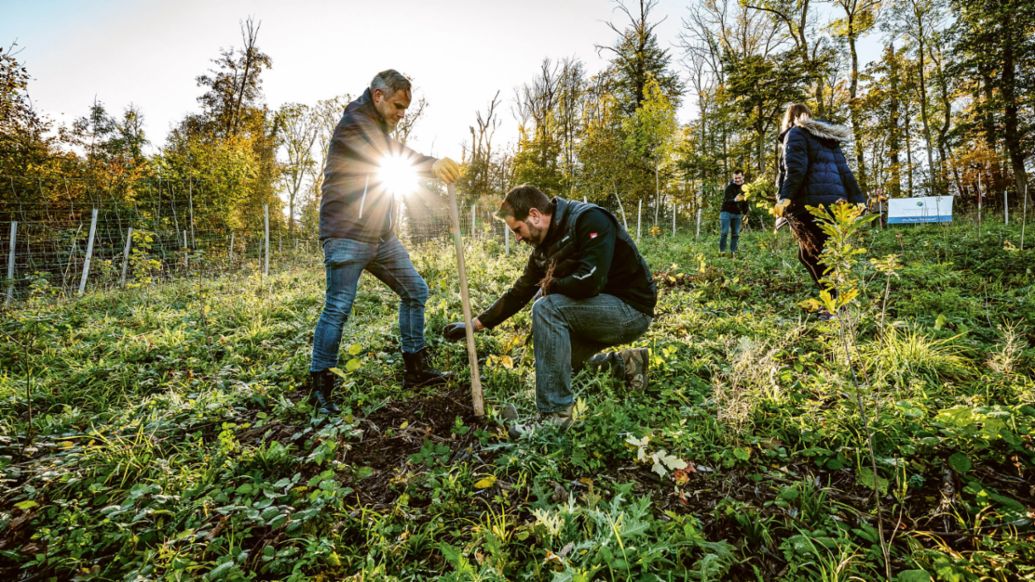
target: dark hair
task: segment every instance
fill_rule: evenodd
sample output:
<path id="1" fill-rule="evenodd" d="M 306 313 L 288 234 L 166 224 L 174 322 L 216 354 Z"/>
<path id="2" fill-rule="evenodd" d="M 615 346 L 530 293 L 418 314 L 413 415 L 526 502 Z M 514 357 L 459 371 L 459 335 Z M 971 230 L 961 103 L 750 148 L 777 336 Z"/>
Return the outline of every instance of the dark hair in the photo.
<path id="1" fill-rule="evenodd" d="M 743 176 L 744 174 L 743 170 L 739 169 L 735 169 L 732 173 L 733 176 L 739 175 Z"/>
<path id="2" fill-rule="evenodd" d="M 530 209 L 535 208 L 544 214 L 552 215 L 553 211 L 550 198 L 538 188 L 527 184 L 512 188 L 508 193 L 495 214 L 500 220 L 504 220 L 508 217 L 512 217 L 516 220 L 525 220 L 528 216 Z"/>
<path id="3" fill-rule="evenodd" d="M 404 91 L 408 93 L 411 91 L 411 83 L 409 79 L 394 69 L 390 69 L 379 72 L 373 79 L 370 84 L 370 89 L 372 94 L 375 90 L 380 90 L 383 94 L 390 97 L 399 91 Z"/>

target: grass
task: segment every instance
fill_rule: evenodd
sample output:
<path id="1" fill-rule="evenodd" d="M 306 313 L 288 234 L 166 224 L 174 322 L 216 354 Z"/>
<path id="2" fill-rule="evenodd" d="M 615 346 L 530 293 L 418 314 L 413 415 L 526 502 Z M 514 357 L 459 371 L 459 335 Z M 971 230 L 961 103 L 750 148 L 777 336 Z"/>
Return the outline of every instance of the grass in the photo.
<path id="1" fill-rule="evenodd" d="M 894 575 L 903 580 L 1034 579 L 1035 423 L 1035 252 L 1007 245 L 1018 230 L 986 222 L 981 233 L 965 222 L 865 232 L 866 259 L 897 255 L 902 265 L 890 280 L 864 259 L 857 267 L 863 293 L 855 304 L 854 361 L 869 414 L 878 471 L 871 466 L 838 330 L 797 306 L 813 294 L 787 233 L 747 233 L 738 259 L 719 256 L 714 240 L 661 236 L 640 244 L 662 288 L 656 320 L 636 345 L 651 348 L 651 388 L 634 394 L 606 375 L 580 374 L 575 381 L 580 422 L 566 433 L 551 429 L 512 441 L 497 415 L 507 401 L 527 417 L 535 411 L 528 310 L 478 339 L 488 416 L 474 419 L 462 380 L 436 391 L 404 391 L 393 294 L 372 278 L 364 277 L 342 348 L 346 377 L 341 418 L 315 418 L 303 392 L 313 327 L 321 306 L 323 280 L 318 257 L 303 257 L 268 279 L 242 273 L 60 300 L 39 280 L 29 300 L 4 314 L 0 327 L 0 567 L 3 578 L 169 578 L 544 579 L 875 579 L 885 575 L 872 490 L 880 492 Z M 466 374 L 464 347 L 441 341 L 436 332 L 461 313 L 450 241 L 412 249 L 413 260 L 430 285 L 426 333 L 438 366 Z M 527 250 L 504 256 L 498 241 L 467 247 L 474 309 L 487 307 L 520 272 Z"/>

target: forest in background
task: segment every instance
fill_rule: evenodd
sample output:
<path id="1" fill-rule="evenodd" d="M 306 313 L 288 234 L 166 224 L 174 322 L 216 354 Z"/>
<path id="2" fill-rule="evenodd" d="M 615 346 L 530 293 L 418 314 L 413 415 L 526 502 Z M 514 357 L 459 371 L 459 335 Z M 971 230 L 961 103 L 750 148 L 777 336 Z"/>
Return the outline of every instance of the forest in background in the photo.
<path id="1" fill-rule="evenodd" d="M 678 39 L 659 39 L 655 0 L 615 4 L 615 17 L 597 50 L 609 60 L 605 69 L 591 72 L 581 60 L 548 56 L 512 94 L 509 121 L 502 92 L 486 96 L 486 107 L 473 113 L 463 153 L 462 203 L 497 201 L 513 183 L 532 182 L 550 193 L 597 202 L 611 208 L 645 203 L 657 219 L 663 207 L 674 203 L 691 211 L 713 204 L 733 167 L 747 170 L 757 205 L 769 204 L 777 160 L 780 112 L 788 102 L 803 101 L 820 117 L 850 127 L 855 139 L 844 147 L 863 189 L 871 196 L 956 195 L 959 207 L 1019 205 L 1026 190 L 1035 132 L 1035 5 L 1027 1 L 889 0 L 700 0 L 687 6 Z M 271 213 L 273 230 L 314 237 L 326 144 L 350 94 L 272 108 L 265 100 L 261 83 L 275 61 L 260 48 L 260 21 L 242 21 L 240 45 L 222 50 L 197 77 L 198 109 L 187 113 L 152 155 L 145 155 L 144 112 L 134 107 L 111 113 L 99 99 L 85 105 L 86 113 L 69 126 L 58 125 L 33 107 L 29 89 L 32 73 L 19 61 L 17 44 L 0 49 L 0 177 L 0 216 L 30 221 L 48 209 L 118 204 L 162 226 L 162 196 L 187 194 L 200 213 L 191 219 L 212 231 L 243 233 L 265 204 L 283 211 Z M 884 48 L 878 60 L 862 66 L 857 55 L 861 37 L 878 37 Z M 427 104 L 419 96 L 396 136 L 404 142 L 415 129 Z M 495 137 L 502 124 L 515 122 L 520 134 L 516 144 L 498 144 Z M 693 103 L 698 114 L 687 124 L 678 123 L 675 110 L 684 102 Z"/>

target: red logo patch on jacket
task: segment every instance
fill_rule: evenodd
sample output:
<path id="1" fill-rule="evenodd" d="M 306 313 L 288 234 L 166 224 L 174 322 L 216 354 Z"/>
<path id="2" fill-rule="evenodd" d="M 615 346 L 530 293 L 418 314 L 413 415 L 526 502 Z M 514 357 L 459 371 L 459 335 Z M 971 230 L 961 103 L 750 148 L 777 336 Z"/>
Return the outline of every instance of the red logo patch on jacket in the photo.
<path id="1" fill-rule="evenodd" d="M 590 232 L 588 236 L 590 238 L 588 239 L 593 239 L 597 237 L 599 233 L 595 232 Z"/>

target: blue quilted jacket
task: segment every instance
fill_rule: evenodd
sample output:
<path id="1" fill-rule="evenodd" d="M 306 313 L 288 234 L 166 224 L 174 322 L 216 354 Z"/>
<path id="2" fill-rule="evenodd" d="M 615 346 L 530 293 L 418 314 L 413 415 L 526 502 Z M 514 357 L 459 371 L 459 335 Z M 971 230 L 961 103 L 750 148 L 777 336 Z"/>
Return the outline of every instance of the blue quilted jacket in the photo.
<path id="1" fill-rule="evenodd" d="M 846 128 L 814 120 L 806 120 L 782 133 L 781 138 L 784 145 L 784 154 L 781 163 L 778 183 L 779 199 L 790 199 L 795 206 L 806 205 L 828 205 L 843 199 L 853 203 L 865 203 L 865 197 L 850 170 L 839 144 L 851 135 Z"/>

